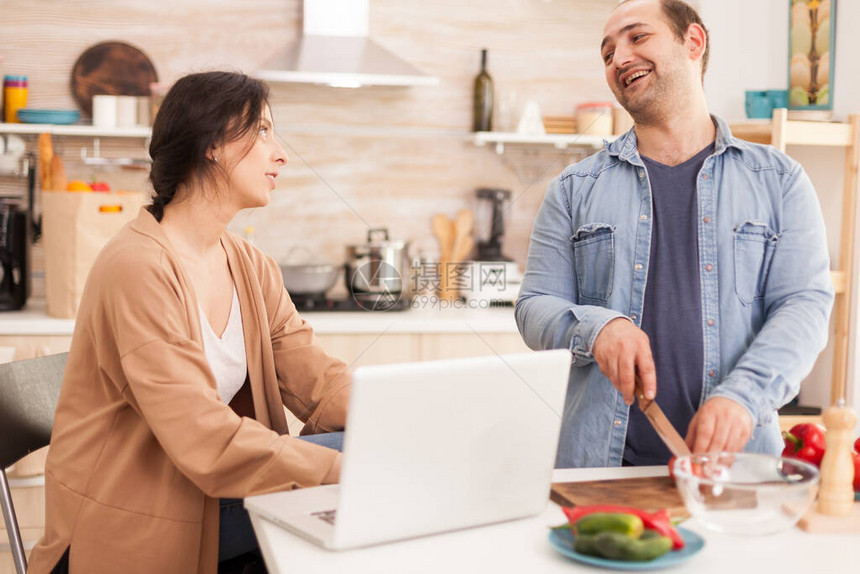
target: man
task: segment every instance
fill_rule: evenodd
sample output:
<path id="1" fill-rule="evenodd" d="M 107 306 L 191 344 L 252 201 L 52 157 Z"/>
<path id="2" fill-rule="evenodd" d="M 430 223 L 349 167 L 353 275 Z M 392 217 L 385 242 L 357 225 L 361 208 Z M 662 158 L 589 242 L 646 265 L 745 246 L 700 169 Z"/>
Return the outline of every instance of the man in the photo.
<path id="1" fill-rule="evenodd" d="M 645 396 L 655 399 L 695 453 L 722 450 L 778 453 L 782 447 L 775 410 L 794 397 L 826 341 L 833 294 L 823 219 L 814 190 L 802 167 L 775 149 L 734 139 L 724 121 L 709 114 L 702 85 L 708 57 L 708 34 L 697 13 L 681 0 L 629 0 L 618 5 L 605 26 L 601 50 L 608 85 L 635 122 L 634 128 L 594 155 L 565 169 L 549 187 L 532 233 L 526 274 L 515 313 L 522 337 L 533 349 L 570 348 L 573 354 L 557 467 L 665 464 L 671 456 L 634 402 L 634 377 L 640 375 Z"/>

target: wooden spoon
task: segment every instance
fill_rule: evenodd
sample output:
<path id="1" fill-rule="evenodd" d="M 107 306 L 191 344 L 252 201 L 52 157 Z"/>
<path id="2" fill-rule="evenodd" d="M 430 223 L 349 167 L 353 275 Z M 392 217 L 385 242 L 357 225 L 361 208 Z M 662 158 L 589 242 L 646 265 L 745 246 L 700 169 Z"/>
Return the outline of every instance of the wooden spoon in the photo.
<path id="1" fill-rule="evenodd" d="M 440 244 L 440 251 L 441 259 L 448 262 L 451 258 L 454 240 L 452 232 L 452 222 L 443 214 L 435 214 L 432 220 L 432 228 Z"/>
<path id="2" fill-rule="evenodd" d="M 455 261 L 461 262 L 465 260 L 471 252 L 474 246 L 474 240 L 470 235 L 466 235 L 455 248 L 452 255 L 452 260 Z"/>
<path id="3" fill-rule="evenodd" d="M 474 241 L 469 241 L 468 248 L 466 244 L 467 240 L 471 240 L 474 219 L 472 210 L 463 209 L 458 212 L 456 220 L 456 231 L 454 243 L 452 250 L 452 259 L 455 261 L 460 261 L 470 253 Z"/>

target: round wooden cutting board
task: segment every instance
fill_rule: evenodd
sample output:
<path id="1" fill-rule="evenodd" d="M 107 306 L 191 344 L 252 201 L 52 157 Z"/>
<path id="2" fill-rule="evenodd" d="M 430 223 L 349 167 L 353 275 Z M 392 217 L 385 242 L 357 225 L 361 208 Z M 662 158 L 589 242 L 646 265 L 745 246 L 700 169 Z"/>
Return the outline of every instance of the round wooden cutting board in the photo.
<path id="1" fill-rule="evenodd" d="M 157 82 L 158 78 L 154 65 L 142 51 L 126 43 L 110 41 L 97 44 L 89 48 L 81 55 L 73 66 L 71 78 L 71 90 L 76 102 L 86 115 L 92 116 L 92 96 L 101 94 L 112 95 L 150 96 L 150 83 Z"/>

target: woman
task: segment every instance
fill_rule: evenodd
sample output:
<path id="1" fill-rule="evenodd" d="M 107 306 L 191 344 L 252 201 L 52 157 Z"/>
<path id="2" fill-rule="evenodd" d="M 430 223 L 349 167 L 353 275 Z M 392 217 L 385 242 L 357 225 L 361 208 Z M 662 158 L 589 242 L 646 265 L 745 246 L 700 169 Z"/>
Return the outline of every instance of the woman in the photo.
<path id="1" fill-rule="evenodd" d="M 219 560 L 246 551 L 230 519 L 240 502 L 219 513 L 220 499 L 238 499 L 254 494 L 337 482 L 341 455 L 335 450 L 287 436 L 284 405 L 305 422 L 302 436 L 343 429 L 350 381 L 344 364 L 326 354 L 315 342 L 311 327 L 300 318 L 284 288 L 278 265 L 225 228 L 240 209 L 267 205 L 280 167 L 287 163 L 287 156 L 276 140 L 264 84 L 240 74 L 215 72 L 185 76 L 166 95 L 154 124 L 151 145 L 153 202 L 107 244 L 92 267 L 79 310 L 46 467 L 46 532 L 31 555 L 30 572 L 43 573 L 69 565 L 71 572 L 215 573 Z"/>

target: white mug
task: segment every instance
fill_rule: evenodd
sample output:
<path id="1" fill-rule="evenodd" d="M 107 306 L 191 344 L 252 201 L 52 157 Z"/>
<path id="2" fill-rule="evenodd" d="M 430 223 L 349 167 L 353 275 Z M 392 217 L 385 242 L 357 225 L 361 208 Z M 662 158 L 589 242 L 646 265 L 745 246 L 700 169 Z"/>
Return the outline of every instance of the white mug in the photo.
<path id="1" fill-rule="evenodd" d="M 114 128 L 117 126 L 118 104 L 117 96 L 109 95 L 95 95 L 92 100 L 93 106 L 93 126 L 101 128 Z"/>
<path id="2" fill-rule="evenodd" d="M 137 123 L 137 98 L 134 96 L 117 96 L 117 118 L 116 125 L 121 128 L 134 127 Z"/>
<path id="3" fill-rule="evenodd" d="M 140 96 L 142 97 L 137 97 L 137 126 L 152 126 L 151 109 L 151 101 L 150 97 Z"/>

